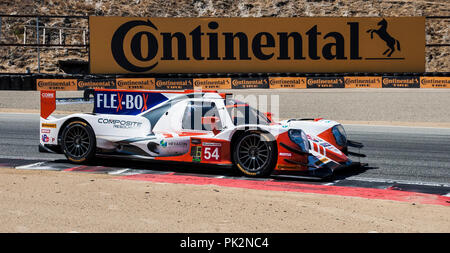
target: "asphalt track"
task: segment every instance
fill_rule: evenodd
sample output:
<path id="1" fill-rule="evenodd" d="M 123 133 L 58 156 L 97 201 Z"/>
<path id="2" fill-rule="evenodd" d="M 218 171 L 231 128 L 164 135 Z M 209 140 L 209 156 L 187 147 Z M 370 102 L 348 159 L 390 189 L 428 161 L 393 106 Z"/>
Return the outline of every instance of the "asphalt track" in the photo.
<path id="1" fill-rule="evenodd" d="M 351 186 L 383 188 L 391 187 L 393 182 L 397 187 L 413 188 L 421 185 L 420 192 L 436 193 L 444 195 L 450 193 L 450 129 L 444 128 L 426 128 L 391 126 L 345 125 L 349 139 L 364 143 L 365 147 L 360 151 L 368 156 L 360 161 L 370 164 L 364 168 L 338 173 L 331 184 L 339 186 Z M 67 169 L 74 165 L 68 164 L 63 155 L 42 153 L 38 153 L 39 133 L 39 115 L 23 113 L 2 113 L 0 117 L 0 164 L 10 164 L 17 166 L 30 164 L 42 161 L 46 161 L 58 164 Z M 202 168 L 188 168 L 172 165 L 152 164 L 135 162 L 131 166 L 135 169 L 149 169 L 159 171 L 170 170 L 183 173 L 212 174 L 219 175 L 226 172 Z M 106 166 L 121 168 L 130 168 L 130 163 L 122 163 L 118 161 L 106 161 Z"/>

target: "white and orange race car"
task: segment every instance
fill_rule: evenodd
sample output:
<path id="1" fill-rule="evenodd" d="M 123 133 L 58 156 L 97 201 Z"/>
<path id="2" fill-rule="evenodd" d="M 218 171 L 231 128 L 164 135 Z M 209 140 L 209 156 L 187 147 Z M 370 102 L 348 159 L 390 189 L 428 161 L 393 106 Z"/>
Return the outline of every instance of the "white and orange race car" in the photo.
<path id="1" fill-rule="evenodd" d="M 334 121 L 322 119 L 295 119 L 273 122 L 270 113 L 262 113 L 245 103 L 230 98 L 229 94 L 207 91 L 200 92 L 191 90 L 179 92 L 96 89 L 85 90 L 84 98 L 56 99 L 56 91 L 41 91 L 40 152 L 63 153 L 72 163 L 85 163 L 99 156 L 119 157 L 130 159 L 141 159 L 227 166 L 235 168 L 246 176 L 263 177 L 273 173 L 292 174 L 319 177 L 328 177 L 336 170 L 347 167 L 354 164 L 347 155 L 363 157 L 364 155 L 347 151 L 349 145 L 360 149 L 363 144 L 347 140 L 345 131 L 342 125 Z M 81 103 L 94 102 L 93 113 L 77 113 L 60 118 L 51 116 L 58 104 Z"/>

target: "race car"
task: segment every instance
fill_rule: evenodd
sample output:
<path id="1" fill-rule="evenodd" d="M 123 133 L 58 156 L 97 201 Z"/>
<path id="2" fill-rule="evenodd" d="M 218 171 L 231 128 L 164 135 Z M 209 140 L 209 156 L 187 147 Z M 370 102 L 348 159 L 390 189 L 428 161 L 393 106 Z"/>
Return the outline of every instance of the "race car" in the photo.
<path id="1" fill-rule="evenodd" d="M 40 144 L 39 151 L 64 154 L 72 163 L 86 163 L 100 156 L 177 162 L 207 164 L 231 167 L 248 177 L 266 177 L 274 173 L 302 175 L 324 178 L 333 175 L 334 171 L 353 165 L 349 155 L 363 157 L 365 155 L 348 151 L 349 146 L 360 148 L 364 146 L 360 143 L 348 140 L 343 126 L 335 121 L 323 119 L 293 119 L 274 122 L 271 113 L 263 113 L 246 103 L 233 99 L 231 94 L 208 91 L 187 90 L 183 91 L 161 91 L 105 89 L 89 89 L 84 92 L 84 98 L 56 98 L 56 91 L 41 91 Z M 77 113 L 59 118 L 52 116 L 57 104 L 69 104 L 72 103 L 94 103 L 93 113 Z"/>

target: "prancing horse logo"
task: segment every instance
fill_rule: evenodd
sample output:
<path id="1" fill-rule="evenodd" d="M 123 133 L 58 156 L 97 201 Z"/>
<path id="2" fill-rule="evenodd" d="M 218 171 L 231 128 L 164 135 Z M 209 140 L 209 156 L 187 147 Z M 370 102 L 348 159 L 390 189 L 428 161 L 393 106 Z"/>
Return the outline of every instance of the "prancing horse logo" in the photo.
<path id="1" fill-rule="evenodd" d="M 388 24 L 386 20 L 384 19 L 377 24 L 381 27 L 377 29 L 378 30 L 372 29 L 367 30 L 367 33 L 370 33 L 371 37 L 372 40 L 373 38 L 373 33 L 376 33 L 380 38 L 381 39 L 385 41 L 387 46 L 390 47 L 382 54 L 385 55 L 389 52 L 388 57 L 391 57 L 392 54 L 395 50 L 395 45 L 397 45 L 397 50 L 400 51 L 400 45 L 399 41 L 394 38 L 387 32 L 387 28 Z"/>

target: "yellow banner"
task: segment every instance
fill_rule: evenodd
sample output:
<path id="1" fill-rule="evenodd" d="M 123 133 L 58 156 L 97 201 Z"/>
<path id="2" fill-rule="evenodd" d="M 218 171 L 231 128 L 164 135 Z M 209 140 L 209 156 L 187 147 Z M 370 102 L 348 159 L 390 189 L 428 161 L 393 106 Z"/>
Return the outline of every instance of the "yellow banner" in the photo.
<path id="1" fill-rule="evenodd" d="M 347 18 L 331 18 L 325 17 L 309 18 L 148 18 L 126 17 L 101 17 L 93 16 L 89 18 L 90 32 L 90 63 L 91 73 L 105 74 L 124 73 L 196 73 L 299 72 L 425 72 L 425 17 Z"/>
<path id="2" fill-rule="evenodd" d="M 359 77 L 353 76 L 351 77 L 344 77 L 345 88 L 382 88 L 382 77 L 374 77 L 376 76 L 368 77 L 370 76 L 364 77 Z"/>
<path id="3" fill-rule="evenodd" d="M 195 89 L 231 89 L 231 78 L 204 78 L 200 79 L 193 79 L 194 90 Z"/>
<path id="4" fill-rule="evenodd" d="M 301 89 L 306 88 L 306 77 L 269 77 L 269 84 L 271 89 L 286 88 L 292 88 Z"/>
<path id="5" fill-rule="evenodd" d="M 149 90 L 154 90 L 155 88 L 155 78 L 116 78 L 116 85 L 117 89 L 130 89 Z"/>
<path id="6" fill-rule="evenodd" d="M 77 90 L 77 79 L 36 79 L 36 85 L 37 90 L 48 90 L 67 91 L 73 91 Z"/>
<path id="7" fill-rule="evenodd" d="M 420 88 L 450 88 L 450 77 L 420 77 Z"/>

